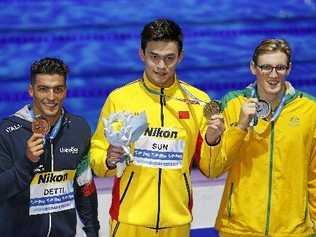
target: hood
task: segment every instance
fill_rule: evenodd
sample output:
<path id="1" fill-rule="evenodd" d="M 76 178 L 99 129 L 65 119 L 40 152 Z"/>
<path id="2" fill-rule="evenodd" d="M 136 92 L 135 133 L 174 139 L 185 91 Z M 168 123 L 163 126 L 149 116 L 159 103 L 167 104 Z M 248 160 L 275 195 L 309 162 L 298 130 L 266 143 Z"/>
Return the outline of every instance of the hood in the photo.
<path id="1" fill-rule="evenodd" d="M 25 105 L 25 106 L 13 114 L 12 116 L 16 116 L 16 117 L 20 118 L 29 122 L 32 122 L 33 120 L 33 116 L 32 112 L 30 108 L 30 105 Z"/>

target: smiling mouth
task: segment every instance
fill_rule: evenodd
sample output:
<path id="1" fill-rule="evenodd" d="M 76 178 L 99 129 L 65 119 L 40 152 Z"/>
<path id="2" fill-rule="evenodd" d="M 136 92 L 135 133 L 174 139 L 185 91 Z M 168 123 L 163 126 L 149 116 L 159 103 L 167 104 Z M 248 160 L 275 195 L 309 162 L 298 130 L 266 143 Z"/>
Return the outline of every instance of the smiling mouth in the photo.
<path id="1" fill-rule="evenodd" d="M 268 84 L 272 86 L 275 86 L 279 84 L 279 81 L 267 81 L 267 85 Z"/>
<path id="2" fill-rule="evenodd" d="M 164 76 L 168 74 L 164 72 L 163 72 L 155 72 L 155 74 L 159 76 Z"/>
<path id="3" fill-rule="evenodd" d="M 44 105 L 46 108 L 53 109 L 57 107 L 57 104 L 44 104 Z"/>

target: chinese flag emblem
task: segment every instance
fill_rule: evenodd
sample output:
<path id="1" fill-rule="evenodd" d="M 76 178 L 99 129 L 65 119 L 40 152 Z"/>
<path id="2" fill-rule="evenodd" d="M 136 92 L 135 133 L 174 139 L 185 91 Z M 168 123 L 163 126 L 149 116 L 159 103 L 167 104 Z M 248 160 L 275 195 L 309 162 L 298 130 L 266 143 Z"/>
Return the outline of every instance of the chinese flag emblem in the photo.
<path id="1" fill-rule="evenodd" d="M 189 111 L 179 111 L 179 119 L 189 119 L 190 117 Z"/>

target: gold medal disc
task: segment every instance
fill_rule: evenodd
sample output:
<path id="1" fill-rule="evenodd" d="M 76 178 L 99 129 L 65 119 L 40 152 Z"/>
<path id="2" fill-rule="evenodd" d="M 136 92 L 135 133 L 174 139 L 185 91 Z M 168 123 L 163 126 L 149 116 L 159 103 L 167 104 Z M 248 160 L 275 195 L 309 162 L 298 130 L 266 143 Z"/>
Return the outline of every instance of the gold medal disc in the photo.
<path id="1" fill-rule="evenodd" d="M 203 113 L 207 120 L 210 120 L 213 115 L 218 114 L 222 111 L 221 110 L 219 102 L 215 101 L 216 100 L 211 100 L 211 101 L 205 104 L 203 108 Z"/>

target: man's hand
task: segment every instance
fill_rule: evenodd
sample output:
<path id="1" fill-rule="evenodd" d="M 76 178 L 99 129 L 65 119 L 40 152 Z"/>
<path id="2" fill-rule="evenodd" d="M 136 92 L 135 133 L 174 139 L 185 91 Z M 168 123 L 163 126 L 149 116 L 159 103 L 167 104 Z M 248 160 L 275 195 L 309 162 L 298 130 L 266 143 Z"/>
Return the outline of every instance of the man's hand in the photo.
<path id="1" fill-rule="evenodd" d="M 206 133 L 206 142 L 210 145 L 216 145 L 220 139 L 220 138 L 223 133 L 225 129 L 224 120 L 222 115 L 220 114 L 214 114 L 216 115 L 212 115 L 210 120 L 208 120 L 208 127 Z"/>
<path id="2" fill-rule="evenodd" d="M 125 152 L 124 152 L 123 148 L 111 145 L 110 145 L 107 150 L 106 165 L 109 169 L 113 169 L 116 168 L 116 164 L 120 161 L 121 157 L 123 156 Z"/>
<path id="3" fill-rule="evenodd" d="M 242 105 L 239 118 L 239 121 L 237 126 L 241 129 L 246 131 L 248 129 L 250 120 L 255 116 L 256 112 L 256 105 L 258 101 L 258 99 L 254 98 L 250 98 Z"/>
<path id="4" fill-rule="evenodd" d="M 42 134 L 34 133 L 27 141 L 26 146 L 26 157 L 31 161 L 35 163 L 39 161 L 40 157 L 44 152 L 44 137 Z"/>

